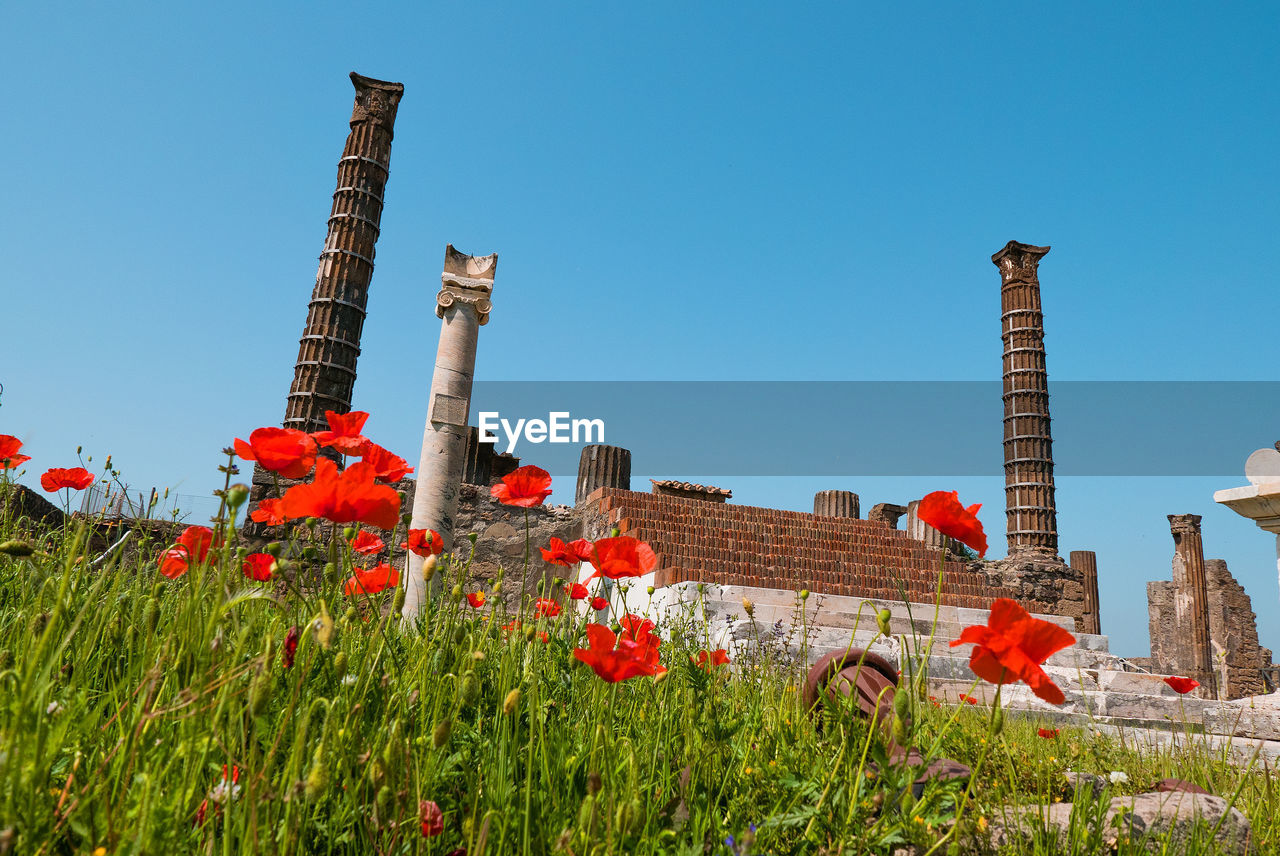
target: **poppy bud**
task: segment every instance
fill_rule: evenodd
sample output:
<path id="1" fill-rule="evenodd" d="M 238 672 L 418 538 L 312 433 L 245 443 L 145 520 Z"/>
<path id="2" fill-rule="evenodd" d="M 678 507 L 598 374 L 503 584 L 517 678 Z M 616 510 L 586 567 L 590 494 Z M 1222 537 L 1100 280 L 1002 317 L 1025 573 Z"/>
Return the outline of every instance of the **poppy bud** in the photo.
<path id="1" fill-rule="evenodd" d="M 906 720 L 901 717 L 894 716 L 891 732 L 894 741 L 900 745 L 904 746 L 908 744 L 910 739 L 910 731 Z"/>
<path id="2" fill-rule="evenodd" d="M 325 578 L 332 578 L 336 573 L 336 565 L 331 562 L 326 562 L 323 567 L 323 573 Z"/>
<path id="3" fill-rule="evenodd" d="M 323 600 L 320 603 L 320 613 L 314 617 L 310 625 L 312 637 L 323 649 L 328 650 L 331 646 L 334 626 L 334 622 L 327 610 L 327 606 Z"/>
<path id="4" fill-rule="evenodd" d="M 618 830 L 624 836 L 632 834 L 638 825 L 643 810 L 639 800 L 633 799 L 620 805 L 615 814 L 615 822 Z"/>
<path id="5" fill-rule="evenodd" d="M 400 519 L 402 524 L 409 525 L 412 521 L 412 512 L 406 512 L 401 515 Z"/>
<path id="6" fill-rule="evenodd" d="M 231 485 L 226 494 L 226 499 L 228 506 L 233 512 L 239 508 L 249 499 L 250 491 L 249 487 L 241 483 Z"/>
<path id="7" fill-rule="evenodd" d="M 378 791 L 375 800 L 377 813 L 380 818 L 389 816 L 392 812 L 394 795 L 392 790 L 388 785 L 383 785 Z"/>
<path id="8" fill-rule="evenodd" d="M 593 795 L 589 795 L 584 798 L 579 811 L 578 822 L 578 827 L 583 830 L 589 830 L 593 816 L 595 800 Z"/>
<path id="9" fill-rule="evenodd" d="M 157 626 L 159 617 L 159 607 L 158 603 L 155 599 L 151 599 L 145 604 L 143 615 L 143 626 L 150 632 L 154 632 Z"/>
<path id="10" fill-rule="evenodd" d="M 889 609 L 885 608 L 878 611 L 876 619 L 879 630 L 882 635 L 887 636 L 891 636 L 891 613 Z"/>
<path id="11" fill-rule="evenodd" d="M 308 517 L 304 520 L 304 524 L 309 528 L 315 528 L 318 524 L 319 520 L 315 517 Z"/>
<path id="12" fill-rule="evenodd" d="M 335 675 L 340 681 L 346 674 L 348 662 L 346 652 L 338 652 L 333 661 L 332 666 Z"/>
<path id="13" fill-rule="evenodd" d="M 327 766 L 325 745 L 322 739 L 313 756 L 311 768 L 305 780 L 304 793 L 308 800 L 313 800 L 322 796 L 328 784 L 329 776 Z"/>
<path id="14" fill-rule="evenodd" d="M 438 749 L 447 743 L 451 734 L 452 724 L 451 719 L 447 718 L 436 725 L 432 734 L 432 745 L 433 749 Z"/>
<path id="15" fill-rule="evenodd" d="M 79 456 L 82 452 L 82 446 L 78 445 L 76 451 L 76 455 Z"/>
<path id="16" fill-rule="evenodd" d="M 670 669 L 656 674 L 654 680 L 654 684 L 656 685 L 666 680 L 670 673 Z"/>
<path id="17" fill-rule="evenodd" d="M 236 553 L 237 559 L 242 562 L 246 559 L 250 552 L 248 548 L 242 546 L 237 548 Z"/>
<path id="18" fill-rule="evenodd" d="M 407 590 L 405 586 L 401 585 L 396 587 L 393 599 L 393 610 L 397 613 L 401 613 L 407 598 Z"/>
<path id="19" fill-rule="evenodd" d="M 893 709 L 898 716 L 904 718 L 908 717 L 911 709 L 909 693 L 900 689 L 894 694 L 893 703 Z"/>
<path id="20" fill-rule="evenodd" d="M 111 455 L 108 455 L 104 465 L 104 469 L 108 471 L 112 470 Z"/>
<path id="21" fill-rule="evenodd" d="M 472 655 L 473 660 L 477 662 L 483 661 L 486 659 L 486 655 L 484 651 L 480 650 L 475 650 Z"/>
<path id="22" fill-rule="evenodd" d="M 646 591 L 649 596 L 652 596 L 655 592 L 655 587 L 651 585 L 649 586 L 648 586 Z"/>
<path id="23" fill-rule="evenodd" d="M 742 605 L 747 616 L 752 618 L 754 614 L 754 603 L 749 599 L 744 597 L 742 600 Z"/>
<path id="24" fill-rule="evenodd" d="M 343 620 L 344 624 L 349 625 L 357 621 L 358 619 L 358 612 L 356 607 L 352 606 L 344 613 Z"/>
<path id="25" fill-rule="evenodd" d="M 474 532 L 470 532 L 467 536 L 472 545 L 476 544 L 478 537 L 478 533 Z"/>
<path id="26" fill-rule="evenodd" d="M 799 592 L 799 596 L 802 601 L 807 600 L 809 596 L 809 590 L 803 589 Z"/>
<path id="27" fill-rule="evenodd" d="M 302 558 L 309 560 L 314 560 L 318 554 L 317 549 L 311 545 L 306 545 L 302 551 Z"/>
<path id="28" fill-rule="evenodd" d="M 531 642 L 534 638 L 536 630 L 534 626 L 530 626 L 525 629 L 524 634 L 524 638 L 526 642 Z"/>
<path id="29" fill-rule="evenodd" d="M 424 581 L 430 581 L 435 574 L 438 566 L 438 561 L 437 556 L 433 554 L 425 559 L 423 566 L 423 575 Z"/>
<path id="30" fill-rule="evenodd" d="M 349 541 L 355 538 L 357 534 L 357 530 L 353 527 L 348 526 L 343 528 L 343 535 L 344 539 Z"/>
<path id="31" fill-rule="evenodd" d="M 0 553 L 16 557 L 24 557 L 32 555 L 35 551 L 33 546 L 25 542 L 14 540 L 8 540 L 0 544 Z"/>
<path id="32" fill-rule="evenodd" d="M 475 704 L 479 697 L 481 689 L 479 681 L 474 672 L 469 672 L 464 675 L 459 688 L 459 699 L 461 706 L 465 709 Z"/>
<path id="33" fill-rule="evenodd" d="M 451 591 L 451 597 L 455 602 L 460 601 L 463 595 L 463 588 L 461 584 L 455 584 Z"/>
<path id="34" fill-rule="evenodd" d="M 540 596 L 544 593 L 545 587 L 545 580 L 539 580 L 536 587 L 537 592 Z"/>
<path id="35" fill-rule="evenodd" d="M 493 584 L 491 588 L 491 594 L 496 594 L 501 591 L 501 580 L 496 580 Z"/>
<path id="36" fill-rule="evenodd" d="M 519 687 L 510 691 L 505 698 L 503 705 L 503 710 L 504 714 L 509 715 L 513 713 L 517 708 L 519 704 L 521 696 L 521 692 Z"/>

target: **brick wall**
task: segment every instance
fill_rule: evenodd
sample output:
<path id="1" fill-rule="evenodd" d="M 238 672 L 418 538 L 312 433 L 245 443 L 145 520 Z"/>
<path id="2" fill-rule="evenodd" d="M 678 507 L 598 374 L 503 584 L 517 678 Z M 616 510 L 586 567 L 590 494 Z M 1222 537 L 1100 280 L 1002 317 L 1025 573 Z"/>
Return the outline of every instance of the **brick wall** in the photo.
<path id="1" fill-rule="evenodd" d="M 648 541 L 660 558 L 654 585 L 661 586 L 687 581 L 767 587 L 886 599 L 906 599 L 917 602 L 932 602 L 937 587 L 941 552 L 879 521 L 820 517 L 805 513 L 717 503 L 601 487 L 580 505 L 587 537 L 599 537 L 615 526 L 624 534 Z M 1018 597 L 1018 590 L 990 583 L 984 575 L 957 561 L 947 560 L 942 566 L 942 602 L 948 605 L 985 608 L 997 597 L 1012 597 L 1034 612 L 1052 612 L 1051 605 Z"/>

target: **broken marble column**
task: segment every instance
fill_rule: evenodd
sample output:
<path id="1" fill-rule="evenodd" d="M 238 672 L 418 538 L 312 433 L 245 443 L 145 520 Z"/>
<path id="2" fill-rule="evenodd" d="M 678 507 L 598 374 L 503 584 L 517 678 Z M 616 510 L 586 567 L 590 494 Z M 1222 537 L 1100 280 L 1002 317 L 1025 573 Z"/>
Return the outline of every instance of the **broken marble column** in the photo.
<path id="1" fill-rule="evenodd" d="M 815 493 L 813 514 L 817 516 L 843 518 L 858 518 L 860 514 L 860 499 L 858 494 L 844 490 L 826 490 Z"/>
<path id="2" fill-rule="evenodd" d="M 479 327 L 488 322 L 497 255 L 478 257 L 463 254 L 450 245 L 446 249 L 441 289 L 437 295 L 436 315 L 443 320 L 429 397 L 412 511 L 411 528 L 435 530 L 442 537 L 446 551 L 452 549 L 459 493 L 465 466 L 469 412 Z M 417 615 L 428 593 L 423 578 L 423 557 L 410 553 L 405 581 L 406 597 L 402 615 L 410 619 Z"/>
<path id="3" fill-rule="evenodd" d="M 870 509 L 867 520 L 883 522 L 891 529 L 896 529 L 898 521 L 908 511 L 905 506 L 889 503 L 878 503 Z"/>
<path id="4" fill-rule="evenodd" d="M 592 492 L 603 487 L 630 491 L 631 463 L 631 454 L 629 450 L 619 447 L 604 445 L 588 445 L 583 448 L 580 458 L 575 496 L 575 505 L 582 503 Z"/>
<path id="5" fill-rule="evenodd" d="M 949 548 L 949 539 L 938 530 L 921 520 L 918 515 L 919 500 L 913 500 L 907 505 L 905 530 L 908 537 L 920 541 L 931 547 L 945 549 Z"/>
<path id="6" fill-rule="evenodd" d="M 1071 551 L 1069 566 L 1080 574 L 1085 603 L 1082 629 L 1084 633 L 1097 635 L 1101 634 L 1096 553 L 1092 551 Z"/>
<path id="7" fill-rule="evenodd" d="M 1210 637 L 1207 585 L 1201 531 L 1201 516 L 1192 514 L 1168 515 L 1175 548 L 1173 563 L 1173 580 L 1175 587 L 1175 614 L 1179 633 L 1184 634 L 1184 642 L 1176 649 L 1185 653 L 1179 666 L 1189 672 L 1201 685 L 1200 695 L 1207 698 L 1217 698 L 1215 674 Z"/>

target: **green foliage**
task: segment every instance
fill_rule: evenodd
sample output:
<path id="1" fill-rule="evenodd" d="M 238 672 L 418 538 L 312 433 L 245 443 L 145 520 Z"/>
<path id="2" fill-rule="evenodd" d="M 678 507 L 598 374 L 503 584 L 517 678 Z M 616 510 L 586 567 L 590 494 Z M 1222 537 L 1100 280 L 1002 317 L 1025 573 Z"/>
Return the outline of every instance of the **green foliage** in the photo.
<path id="1" fill-rule="evenodd" d="M 888 853 L 907 843 L 928 849 L 951 827 L 964 800 L 962 784 L 930 785 L 917 799 L 909 784 L 918 772 L 891 764 L 881 731 L 844 709 L 813 719 L 801 708 L 798 671 L 761 647 L 733 667 L 704 672 L 689 661 L 701 646 L 695 625 L 669 628 L 661 652 L 668 675 L 606 685 L 573 657 L 584 619 L 568 611 L 552 620 L 506 614 L 496 597 L 491 612 L 474 611 L 456 597 L 434 597 L 416 627 L 405 628 L 390 609 L 395 593 L 345 599 L 335 569 L 322 579 L 306 576 L 326 558 L 348 570 L 354 557 L 307 531 L 281 555 L 300 557 L 309 545 L 317 561 L 294 560 L 299 585 L 253 583 L 240 573 L 235 529 L 204 563 L 172 582 L 158 575 L 154 558 L 167 544 L 147 542 L 94 566 L 86 527 L 48 533 L 0 516 L 0 541 L 31 543 L 34 550 L 0 553 L 0 840 L 14 853 L 346 853 L 591 854 L 618 853 Z M 972 832 L 1008 803 L 1046 803 L 1065 796 L 1062 771 L 1128 771 L 1131 793 L 1165 775 L 1179 775 L 1237 800 L 1255 824 L 1255 843 L 1266 850 L 1277 840 L 1277 804 L 1269 776 L 1243 772 L 1211 754 L 1137 754 L 1101 737 L 1064 730 L 1056 741 L 1037 738 L 1034 724 L 1011 716 L 995 738 L 983 710 L 935 708 L 923 693 L 897 704 L 899 725 L 915 744 L 982 768 L 962 823 Z M 423 839 L 418 806 L 429 799 L 444 810 L 444 833 Z M 467 578 L 465 563 L 443 562 L 439 592 L 449 592 Z M 549 634 L 547 642 L 502 627 L 516 618 Z M 300 629 L 292 666 L 283 665 L 290 628 Z"/>

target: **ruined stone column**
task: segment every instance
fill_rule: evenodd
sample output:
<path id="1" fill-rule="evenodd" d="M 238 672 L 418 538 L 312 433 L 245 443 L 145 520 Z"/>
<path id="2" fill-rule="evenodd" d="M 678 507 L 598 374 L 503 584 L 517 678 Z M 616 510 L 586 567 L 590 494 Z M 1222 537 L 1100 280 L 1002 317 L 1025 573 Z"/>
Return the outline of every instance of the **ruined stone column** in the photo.
<path id="1" fill-rule="evenodd" d="M 345 414 L 350 410 L 362 329 L 374 265 L 375 245 L 379 234 L 395 118 L 404 86 L 350 73 L 356 92 L 349 133 L 338 167 L 337 182 L 323 250 L 288 399 L 284 427 L 310 432 L 327 429 L 326 409 Z"/>
<path id="2" fill-rule="evenodd" d="M 844 518 L 858 518 L 860 514 L 860 499 L 857 493 L 843 490 L 828 490 L 815 493 L 813 515 L 818 516 Z"/>
<path id="3" fill-rule="evenodd" d="M 1037 269 L 1039 261 L 1050 249 L 1011 241 L 991 258 L 1002 278 L 1001 290 L 1003 358 L 1004 442 L 1008 554 L 1012 558 L 1029 554 L 1056 558 L 1058 546 L 1043 319 Z"/>
<path id="4" fill-rule="evenodd" d="M 1097 635 L 1101 634 L 1096 556 L 1094 551 L 1072 551 L 1069 556 L 1071 568 L 1080 574 L 1084 590 L 1085 606 L 1082 629 L 1084 633 Z"/>
<path id="5" fill-rule="evenodd" d="M 488 322 L 497 255 L 475 257 L 458 252 L 450 244 L 446 249 L 441 289 L 437 296 L 436 314 L 443 320 L 432 381 L 414 495 L 411 528 L 436 530 L 444 541 L 445 551 L 452 549 L 459 492 L 465 464 L 469 411 L 479 327 Z M 427 592 L 422 576 L 423 558 L 410 553 L 406 576 L 406 599 L 402 614 L 407 618 L 416 617 Z"/>
<path id="6" fill-rule="evenodd" d="M 597 488 L 606 487 L 630 491 L 631 465 L 631 454 L 629 450 L 619 447 L 604 445 L 588 445 L 582 449 L 578 471 L 575 498 L 575 505 L 582 503 Z"/>
<path id="7" fill-rule="evenodd" d="M 1201 533 L 1201 516 L 1190 514 L 1168 515 L 1175 548 L 1173 563 L 1173 581 L 1176 588 L 1175 599 L 1175 614 L 1179 632 L 1185 635 L 1177 650 L 1187 653 L 1184 659 L 1193 676 L 1202 685 L 1200 694 L 1208 699 L 1217 697 L 1210 633 L 1207 585 Z"/>
<path id="8" fill-rule="evenodd" d="M 928 546 L 943 549 L 949 549 L 949 539 L 943 533 L 919 519 L 918 514 L 919 500 L 913 500 L 907 505 L 905 530 L 908 537 L 923 542 Z"/>
<path id="9" fill-rule="evenodd" d="M 886 523 L 890 529 L 896 529 L 898 521 L 907 511 L 906 507 L 890 503 L 878 503 L 870 509 L 867 520 L 872 521 L 878 521 Z"/>

